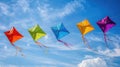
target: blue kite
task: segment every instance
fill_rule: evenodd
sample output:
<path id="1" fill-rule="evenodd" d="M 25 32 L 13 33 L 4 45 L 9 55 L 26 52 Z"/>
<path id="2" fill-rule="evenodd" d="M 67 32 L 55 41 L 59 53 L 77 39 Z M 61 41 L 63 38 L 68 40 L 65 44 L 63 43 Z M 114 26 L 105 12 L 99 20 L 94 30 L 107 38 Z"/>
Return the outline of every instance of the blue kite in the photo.
<path id="1" fill-rule="evenodd" d="M 70 33 L 65 27 L 63 24 L 64 23 L 61 23 L 53 27 L 51 27 L 51 28 L 53 32 L 56 37 L 57 40 L 62 43 L 66 46 L 69 47 L 69 46 L 70 45 L 65 42 L 61 40 L 60 39 L 64 37 Z"/>

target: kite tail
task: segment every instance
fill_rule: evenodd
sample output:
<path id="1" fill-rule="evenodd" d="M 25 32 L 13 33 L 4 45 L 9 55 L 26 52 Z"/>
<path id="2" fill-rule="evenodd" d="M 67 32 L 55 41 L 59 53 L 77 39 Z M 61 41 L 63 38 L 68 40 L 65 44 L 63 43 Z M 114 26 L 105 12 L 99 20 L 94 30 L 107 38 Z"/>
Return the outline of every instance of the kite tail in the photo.
<path id="1" fill-rule="evenodd" d="M 88 43 L 86 37 L 85 39 L 83 34 L 82 37 L 82 38 L 85 45 L 90 49 L 92 48 L 86 43 Z"/>
<path id="2" fill-rule="evenodd" d="M 69 46 L 71 45 L 61 40 L 57 40 L 62 43 L 66 46 L 70 48 L 72 48 Z"/>
<path id="3" fill-rule="evenodd" d="M 38 46 L 43 47 L 41 46 L 48 48 L 48 47 L 37 41 L 35 42 Z"/>
<path id="4" fill-rule="evenodd" d="M 116 41 L 111 39 L 106 35 L 107 36 L 107 40 L 113 42 L 118 42 Z M 120 40 L 120 39 L 114 36 L 113 36 L 116 40 Z"/>
<path id="5" fill-rule="evenodd" d="M 48 47 L 37 41 L 35 42 L 38 46 L 42 47 L 42 46 L 46 48 L 45 52 L 47 55 L 48 51 L 47 47 L 48 49 Z"/>
<path id="6" fill-rule="evenodd" d="M 104 33 L 104 38 L 107 49 L 108 48 L 107 37 L 106 33 Z"/>
<path id="7" fill-rule="evenodd" d="M 107 38 L 105 39 L 111 43 L 118 43 L 120 45 L 119 39 L 120 40 L 118 37 L 114 36 L 112 36 L 116 39 L 112 39 L 111 37 L 111 39 L 106 35 Z M 108 45 L 107 43 L 107 48 L 110 48 Z"/>
<path id="8" fill-rule="evenodd" d="M 24 56 L 23 52 L 22 54 L 22 49 L 20 47 L 16 46 L 13 44 L 12 44 L 16 49 L 16 55 L 17 55 L 19 51 L 21 54 L 21 56 Z"/>

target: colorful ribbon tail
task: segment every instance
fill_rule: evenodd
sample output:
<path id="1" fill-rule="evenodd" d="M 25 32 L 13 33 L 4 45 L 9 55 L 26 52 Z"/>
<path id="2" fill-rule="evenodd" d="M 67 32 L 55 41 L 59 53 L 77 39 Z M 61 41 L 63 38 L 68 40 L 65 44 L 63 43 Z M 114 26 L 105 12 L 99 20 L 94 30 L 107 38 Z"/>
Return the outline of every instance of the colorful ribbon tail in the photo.
<path id="1" fill-rule="evenodd" d="M 42 46 L 48 48 L 48 47 L 39 42 L 36 41 L 35 43 L 39 46 L 42 47 Z"/>
<path id="2" fill-rule="evenodd" d="M 119 38 L 118 38 L 114 36 L 112 36 L 116 39 L 114 40 L 111 39 L 106 35 L 107 38 L 106 39 L 111 42 L 118 42 L 115 40 L 119 40 Z"/>
<path id="3" fill-rule="evenodd" d="M 108 48 L 107 37 L 105 33 L 104 34 L 104 38 L 107 49 Z"/>
<path id="4" fill-rule="evenodd" d="M 46 48 L 46 50 L 44 51 L 47 55 L 48 51 L 47 47 L 48 49 L 48 47 L 39 42 L 36 41 L 35 43 L 39 46 L 42 47 L 42 46 Z"/>
<path id="5" fill-rule="evenodd" d="M 16 50 L 20 52 L 23 50 L 19 47 L 17 46 L 16 46 L 15 45 Z"/>
<path id="6" fill-rule="evenodd" d="M 87 39 L 83 37 L 85 36 L 82 35 L 82 38 L 84 43 L 87 47 L 87 48 L 91 49 L 91 48 L 87 43 Z"/>
<path id="7" fill-rule="evenodd" d="M 11 44 L 15 47 L 16 51 L 16 56 L 18 54 L 19 50 L 19 48 L 12 43 Z"/>
<path id="8" fill-rule="evenodd" d="M 57 40 L 62 43 L 67 47 L 72 48 L 69 46 L 71 45 L 61 40 Z"/>
<path id="9" fill-rule="evenodd" d="M 16 55 L 17 55 L 19 51 L 21 54 L 21 56 L 24 56 L 23 52 L 22 54 L 22 49 L 20 47 L 16 46 L 13 44 L 12 44 L 16 49 Z"/>

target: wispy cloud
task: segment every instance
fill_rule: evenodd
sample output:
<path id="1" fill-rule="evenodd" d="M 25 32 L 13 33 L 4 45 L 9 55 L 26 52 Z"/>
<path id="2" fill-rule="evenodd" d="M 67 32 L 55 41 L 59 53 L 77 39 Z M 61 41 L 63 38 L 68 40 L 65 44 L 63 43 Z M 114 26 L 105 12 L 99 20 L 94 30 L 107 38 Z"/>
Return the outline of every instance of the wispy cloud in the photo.
<path id="1" fill-rule="evenodd" d="M 30 11 L 30 9 L 29 4 L 30 6 L 29 0 L 18 0 L 14 2 L 15 3 L 9 4 L 1 2 L 0 3 L 0 9 L 1 13 L 0 14 L 2 15 L 11 16 L 12 17 L 18 15 L 18 14 L 24 12 L 22 13 L 27 13 L 25 12 Z"/>
<path id="2" fill-rule="evenodd" d="M 11 16 L 14 14 L 10 12 L 10 6 L 8 6 L 8 5 L 4 3 L 0 3 L 0 11 L 1 13 L 0 14 Z"/>
<path id="3" fill-rule="evenodd" d="M 18 6 L 22 8 L 23 12 L 28 12 L 26 11 L 30 10 L 29 4 L 29 0 L 18 0 L 17 3 Z"/>
<path id="4" fill-rule="evenodd" d="M 101 46 L 97 46 L 97 50 L 96 48 L 97 52 L 97 54 L 98 54 L 111 57 L 116 57 L 120 56 L 120 51 L 119 53 L 120 49 L 120 44 L 119 39 L 120 41 L 119 36 L 120 35 L 109 33 L 110 34 L 109 39 L 111 40 L 107 40 L 108 42 L 109 49 L 108 47 L 107 49 L 107 46 L 104 50 L 102 47 L 104 47 L 101 45 L 106 45 L 104 44 L 100 44 Z M 100 38 L 104 36 L 99 34 L 100 33 L 95 33 L 97 34 L 95 35 L 88 36 L 88 38 L 91 42 L 95 41 L 94 42 L 102 43 L 101 42 L 105 43 L 104 38 Z M 101 36 L 96 36 L 96 35 L 100 35 Z M 109 48 L 111 48 L 112 46 L 112 49 Z M 91 36 L 92 36 L 92 37 L 91 38 Z M 95 51 L 95 53 L 96 53 L 96 52 Z"/>
<path id="5" fill-rule="evenodd" d="M 7 28 L 5 25 L 1 24 L 0 25 L 0 30 L 4 31 L 8 29 Z"/>
<path id="6" fill-rule="evenodd" d="M 75 0 L 69 3 L 66 4 L 68 5 L 64 5 L 66 6 L 62 9 L 57 11 L 61 11 L 59 12 L 58 13 L 58 17 L 63 17 L 70 14 L 76 10 L 76 8 L 78 8 L 79 7 L 82 11 L 84 8 L 84 4 L 83 6 L 84 1 L 82 0 Z"/>
<path id="7" fill-rule="evenodd" d="M 34 1 L 24 0 L 19 0 L 10 5 L 0 2 L 0 10 L 2 14 L 9 16 L 16 16 L 21 13 L 23 12 L 24 13 L 30 13 L 28 14 L 34 13 L 32 14 L 37 13 L 38 13 L 40 17 L 44 20 L 56 19 L 57 18 L 62 18 L 68 15 L 73 13 L 73 11 L 74 13 L 76 9 L 79 8 L 79 10 L 83 10 L 84 8 L 84 6 L 85 0 L 74 0 L 70 2 L 69 2 L 64 6 L 60 8 L 55 8 L 48 3 L 50 2 L 44 2 L 44 4 L 40 4 L 40 3 L 36 1 L 35 4 L 37 5 L 35 9 L 31 8 L 30 5 L 31 7 L 31 2 L 32 2 Z M 20 11 L 19 13 L 17 12 Z"/>
<path id="8" fill-rule="evenodd" d="M 15 20 L 13 22 L 8 25 L 11 27 L 13 26 L 18 27 L 22 29 L 23 28 L 24 29 L 28 29 L 28 28 L 33 26 L 33 25 L 37 24 L 37 21 L 31 18 L 27 18 L 23 19 Z"/>
<path id="9" fill-rule="evenodd" d="M 63 7 L 58 9 L 51 7 L 49 3 L 45 4 L 41 6 L 38 6 L 37 8 L 41 17 L 45 20 L 49 20 L 47 19 L 51 20 L 50 19 L 62 18 L 68 15 L 73 13 L 73 11 L 74 13 L 77 8 L 81 8 L 79 9 L 82 10 L 84 9 L 84 4 L 83 6 L 84 1 L 82 0 L 76 0 L 72 1 L 68 3 Z"/>
<path id="10" fill-rule="evenodd" d="M 120 56 L 120 48 L 113 48 L 115 49 L 110 49 L 102 50 L 98 50 L 99 53 L 110 57 L 116 57 Z"/>

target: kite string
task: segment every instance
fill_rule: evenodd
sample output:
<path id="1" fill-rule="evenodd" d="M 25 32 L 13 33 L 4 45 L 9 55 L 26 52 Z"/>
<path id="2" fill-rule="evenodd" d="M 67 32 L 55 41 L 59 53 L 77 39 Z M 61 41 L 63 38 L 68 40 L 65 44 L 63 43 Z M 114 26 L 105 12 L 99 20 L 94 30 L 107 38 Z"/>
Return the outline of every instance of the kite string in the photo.
<path id="1" fill-rule="evenodd" d="M 111 42 L 114 43 L 116 43 L 120 44 L 119 40 L 120 40 L 118 37 L 114 36 L 112 36 L 116 39 L 110 39 L 106 34 L 107 38 L 106 39 Z"/>
<path id="2" fill-rule="evenodd" d="M 35 43 L 41 47 L 43 46 L 44 47 L 48 48 L 48 47 L 37 41 Z"/>
<path id="3" fill-rule="evenodd" d="M 16 46 L 15 45 L 16 50 L 20 52 L 22 57 L 23 56 L 25 55 L 22 53 L 22 49 L 20 47 Z"/>
<path id="4" fill-rule="evenodd" d="M 92 48 L 86 43 L 88 43 L 86 37 L 85 39 L 84 35 L 82 35 L 82 38 L 85 45 L 90 49 Z"/>
<path id="5" fill-rule="evenodd" d="M 42 46 L 46 48 L 45 53 L 48 53 L 48 47 L 41 43 L 37 41 L 35 42 L 38 46 L 42 47 Z"/>
<path id="6" fill-rule="evenodd" d="M 61 40 L 57 40 L 62 43 L 66 46 L 70 48 L 72 48 L 69 46 L 71 45 Z"/>
<path id="7" fill-rule="evenodd" d="M 116 41 L 111 39 L 106 35 L 107 36 L 107 40 L 114 42 L 118 42 Z M 120 40 L 120 39 L 115 36 L 113 36 L 116 40 Z"/>
<path id="8" fill-rule="evenodd" d="M 105 32 L 104 34 L 104 38 L 106 46 L 108 49 L 108 45 L 107 40 L 108 38 Z"/>
<path id="9" fill-rule="evenodd" d="M 21 56 L 24 56 L 23 52 L 22 54 L 22 49 L 20 47 L 16 46 L 13 44 L 12 44 L 16 49 L 16 55 L 17 55 L 19 51 L 21 54 Z"/>

